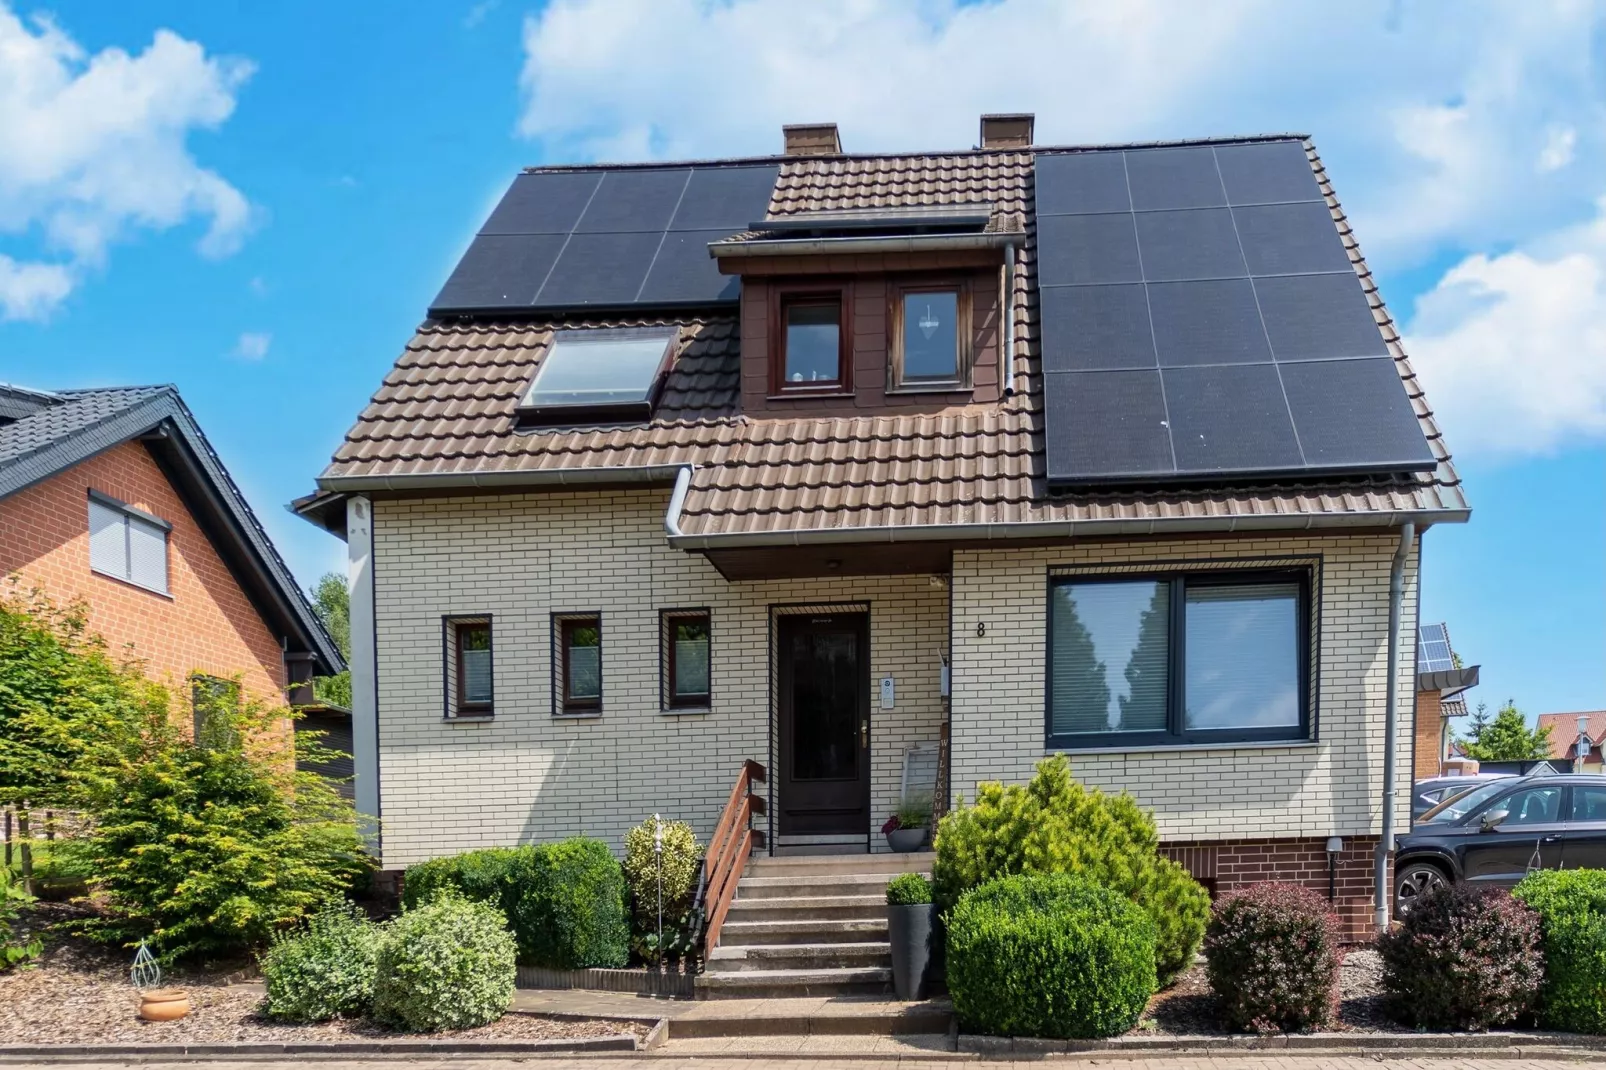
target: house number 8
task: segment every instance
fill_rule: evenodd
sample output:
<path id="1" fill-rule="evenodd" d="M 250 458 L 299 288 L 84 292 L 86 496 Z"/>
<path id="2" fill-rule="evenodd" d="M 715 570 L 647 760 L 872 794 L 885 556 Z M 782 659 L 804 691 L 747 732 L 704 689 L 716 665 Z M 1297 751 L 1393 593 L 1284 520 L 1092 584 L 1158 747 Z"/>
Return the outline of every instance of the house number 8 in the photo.
<path id="1" fill-rule="evenodd" d="M 977 637 L 984 637 L 986 634 L 986 626 L 985 622 L 978 622 L 976 626 L 976 633 Z"/>

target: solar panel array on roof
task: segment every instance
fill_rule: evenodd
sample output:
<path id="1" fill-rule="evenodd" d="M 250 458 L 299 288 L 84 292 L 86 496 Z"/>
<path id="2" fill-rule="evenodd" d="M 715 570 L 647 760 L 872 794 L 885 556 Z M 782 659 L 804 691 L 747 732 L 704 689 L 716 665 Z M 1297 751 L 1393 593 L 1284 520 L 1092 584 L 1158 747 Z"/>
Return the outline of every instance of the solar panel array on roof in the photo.
<path id="1" fill-rule="evenodd" d="M 1444 623 L 1422 624 L 1419 629 L 1418 660 L 1417 672 L 1422 673 L 1451 670 L 1455 667 L 1446 627 Z"/>
<path id="2" fill-rule="evenodd" d="M 1434 461 L 1300 141 L 1284 141 L 1035 155 L 1036 260 L 1044 379 L 1048 478 L 1053 484 L 1112 483 L 1136 479 L 1387 472 L 1429 469 Z"/>
<path id="3" fill-rule="evenodd" d="M 431 313 L 549 310 L 639 306 L 704 306 L 735 301 L 740 289 L 736 279 L 721 275 L 707 249 L 708 243 L 745 229 L 751 220 L 764 216 L 778 171 L 775 165 L 620 169 L 616 171 L 531 172 L 519 175 L 480 231 L 431 306 Z"/>

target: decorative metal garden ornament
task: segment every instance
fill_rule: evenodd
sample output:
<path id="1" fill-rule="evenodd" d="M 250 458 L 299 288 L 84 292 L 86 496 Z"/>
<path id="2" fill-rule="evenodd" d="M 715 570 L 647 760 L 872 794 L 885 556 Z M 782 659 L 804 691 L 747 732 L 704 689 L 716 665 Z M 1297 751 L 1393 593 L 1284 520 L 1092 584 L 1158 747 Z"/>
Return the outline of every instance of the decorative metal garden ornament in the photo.
<path id="1" fill-rule="evenodd" d="M 662 886 L 663 876 L 662 872 L 663 852 L 663 825 L 660 815 L 656 813 L 653 815 L 654 827 L 654 851 L 657 868 L 657 957 L 661 964 L 664 958 L 663 937 L 663 903 Z"/>
<path id="2" fill-rule="evenodd" d="M 162 972 L 159 964 L 148 948 L 147 942 L 142 940 L 138 946 L 131 971 L 131 980 L 134 987 L 141 992 L 159 987 L 162 979 Z"/>
<path id="3" fill-rule="evenodd" d="M 162 972 L 159 964 L 150 951 L 146 942 L 140 941 L 130 974 L 132 984 L 140 993 L 139 1017 L 148 1021 L 160 1022 L 177 1020 L 186 1016 L 191 1011 L 187 993 L 181 989 L 166 989 L 158 987 L 162 979 Z"/>

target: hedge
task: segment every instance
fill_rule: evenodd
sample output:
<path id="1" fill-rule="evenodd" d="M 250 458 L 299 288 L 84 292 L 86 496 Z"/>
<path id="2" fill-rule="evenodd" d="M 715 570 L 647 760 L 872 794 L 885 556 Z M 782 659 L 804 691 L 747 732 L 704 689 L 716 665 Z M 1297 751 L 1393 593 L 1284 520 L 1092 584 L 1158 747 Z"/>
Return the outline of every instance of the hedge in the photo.
<path id="1" fill-rule="evenodd" d="M 1582 1033 L 1606 1034 L 1606 870 L 1535 871 L 1518 884 L 1513 894 L 1540 914 L 1546 977 L 1540 995 L 1540 1021 L 1549 1028 Z"/>

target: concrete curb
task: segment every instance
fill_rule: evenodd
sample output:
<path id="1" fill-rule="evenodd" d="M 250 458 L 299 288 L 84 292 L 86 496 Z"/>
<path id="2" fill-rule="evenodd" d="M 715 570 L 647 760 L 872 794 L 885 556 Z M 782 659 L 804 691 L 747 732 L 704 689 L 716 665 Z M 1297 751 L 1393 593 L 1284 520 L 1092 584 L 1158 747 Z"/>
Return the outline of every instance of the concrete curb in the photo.
<path id="1" fill-rule="evenodd" d="M 379 1040 L 375 1041 L 257 1043 L 57 1045 L 0 1046 L 0 1061 L 133 1059 L 154 1058 L 253 1058 L 297 1055 L 358 1057 L 374 1055 L 486 1055 L 519 1054 L 523 1055 L 628 1052 L 638 1051 L 637 1037 L 626 1033 L 601 1037 L 526 1041 Z M 660 1019 L 640 1045 L 641 1051 L 661 1044 L 667 1033 L 665 1020 Z"/>
<path id="2" fill-rule="evenodd" d="M 1606 1052 L 1606 1037 L 1553 1033 L 1501 1032 L 1479 1033 L 1323 1033 L 1257 1036 L 1195 1036 L 1123 1037 L 1100 1040 L 1059 1040 L 959 1034 L 956 1052 L 971 1055 L 1040 1055 L 1055 1054 L 1142 1057 L 1148 1055 L 1274 1053 L 1369 1055 L 1376 1054 L 1458 1054 L 1530 1056 L 1537 1050 L 1583 1054 Z"/>

